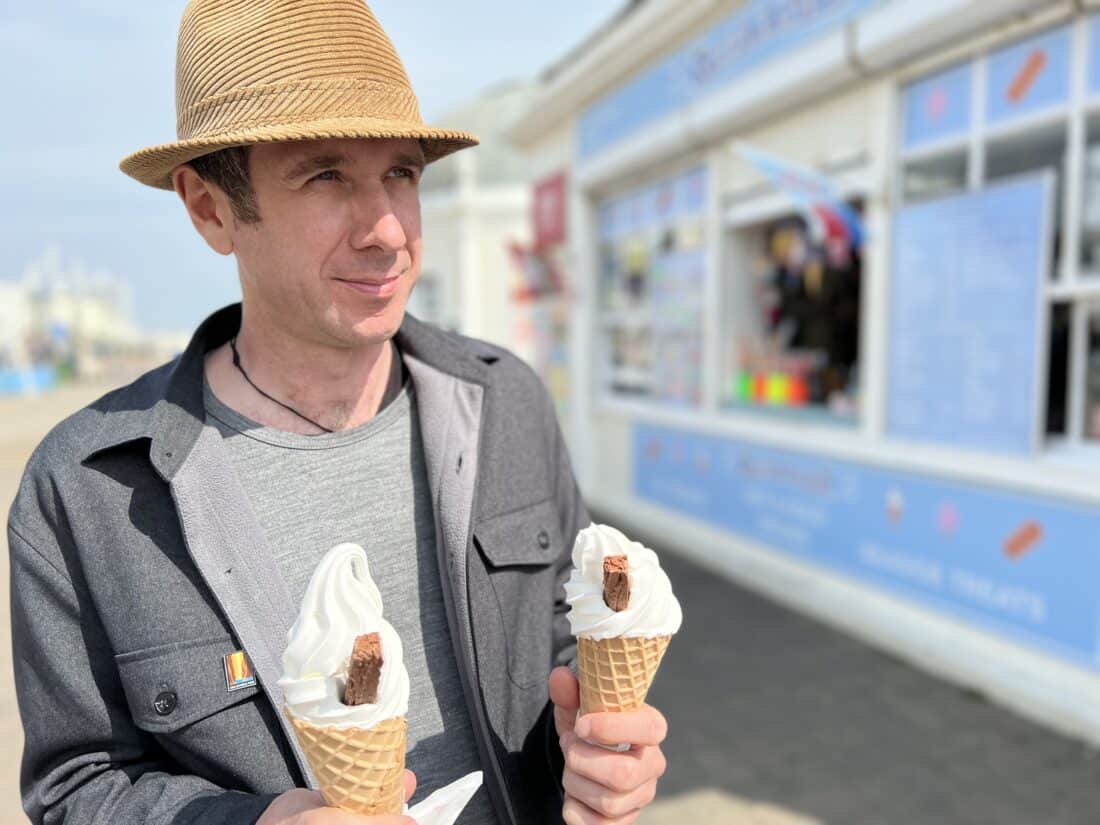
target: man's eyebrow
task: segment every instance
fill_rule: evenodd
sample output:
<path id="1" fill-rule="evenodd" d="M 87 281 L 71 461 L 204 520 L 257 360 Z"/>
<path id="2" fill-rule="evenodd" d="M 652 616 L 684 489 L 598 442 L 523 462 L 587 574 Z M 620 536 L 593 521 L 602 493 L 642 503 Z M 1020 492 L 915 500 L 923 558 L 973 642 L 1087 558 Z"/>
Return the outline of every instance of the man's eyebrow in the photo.
<path id="1" fill-rule="evenodd" d="M 348 158 L 341 154 L 324 154 L 307 156 L 296 163 L 284 173 L 283 178 L 284 182 L 290 182 L 311 172 L 324 169 L 344 166 L 348 164 Z"/>
<path id="2" fill-rule="evenodd" d="M 409 166 L 421 170 L 426 166 L 424 156 L 406 152 L 404 152 L 397 155 L 394 159 L 394 165 L 401 166 Z"/>
<path id="3" fill-rule="evenodd" d="M 284 182 L 291 182 L 309 173 L 326 169 L 347 166 L 350 162 L 346 155 L 338 154 L 309 155 L 295 163 L 283 176 Z M 393 158 L 393 166 L 408 166 L 422 171 L 426 165 L 424 156 L 408 152 L 401 152 Z"/>

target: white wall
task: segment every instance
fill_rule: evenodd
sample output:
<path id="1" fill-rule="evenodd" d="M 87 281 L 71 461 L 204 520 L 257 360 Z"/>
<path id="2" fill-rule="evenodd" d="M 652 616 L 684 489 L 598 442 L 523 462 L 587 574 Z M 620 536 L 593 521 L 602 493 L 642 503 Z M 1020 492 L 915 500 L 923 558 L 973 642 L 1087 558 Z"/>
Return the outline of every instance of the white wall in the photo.
<path id="1" fill-rule="evenodd" d="M 27 358 L 23 343 L 31 325 L 31 312 L 25 289 L 21 284 L 0 283 L 0 366 L 6 362 L 21 363 Z"/>
<path id="2" fill-rule="evenodd" d="M 494 202 L 481 205 L 478 216 L 478 270 L 471 276 L 479 279 L 481 320 L 477 336 L 510 349 L 514 346 L 514 321 L 510 299 L 512 292 L 520 282 L 520 275 L 508 249 L 508 244 L 514 242 L 525 245 L 530 242 L 530 189 L 526 186 L 518 186 L 511 190 L 501 190 L 495 193 Z"/>

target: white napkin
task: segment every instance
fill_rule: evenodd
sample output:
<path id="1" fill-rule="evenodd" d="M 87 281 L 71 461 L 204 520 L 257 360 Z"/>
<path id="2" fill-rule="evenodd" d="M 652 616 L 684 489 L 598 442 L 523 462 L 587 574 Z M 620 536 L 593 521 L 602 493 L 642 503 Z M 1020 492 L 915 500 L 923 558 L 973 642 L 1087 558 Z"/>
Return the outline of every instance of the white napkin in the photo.
<path id="1" fill-rule="evenodd" d="M 405 811 L 406 815 L 411 817 L 420 825 L 454 825 L 459 815 L 483 782 L 483 775 L 481 771 L 475 771 L 439 789 L 426 798 Z"/>

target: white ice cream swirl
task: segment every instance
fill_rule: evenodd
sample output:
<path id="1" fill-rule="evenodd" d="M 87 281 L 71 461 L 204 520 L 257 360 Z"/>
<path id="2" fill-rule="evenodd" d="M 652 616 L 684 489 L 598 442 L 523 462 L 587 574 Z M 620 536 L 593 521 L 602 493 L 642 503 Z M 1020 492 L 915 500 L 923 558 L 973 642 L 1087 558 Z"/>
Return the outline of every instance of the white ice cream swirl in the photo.
<path id="1" fill-rule="evenodd" d="M 288 709 L 297 717 L 315 725 L 343 728 L 369 728 L 380 722 L 407 714 L 410 686 L 400 639 L 393 627 L 382 618 L 383 609 L 381 596 L 370 575 L 366 553 L 359 545 L 344 543 L 328 551 L 314 572 L 305 594 L 298 618 L 288 633 L 288 645 L 283 657 L 283 675 L 279 682 Z M 376 703 L 348 707 L 342 701 L 350 657 L 357 635 L 379 632 L 383 659 Z"/>
<path id="2" fill-rule="evenodd" d="M 570 607 L 568 616 L 574 636 L 601 639 L 620 637 L 657 637 L 675 634 L 679 629 L 682 621 L 681 607 L 673 593 L 668 577 L 661 568 L 656 553 L 637 542 L 630 540 L 611 526 L 592 524 L 578 534 L 572 553 L 573 569 L 569 581 L 565 584 L 566 600 Z M 621 555 L 627 556 L 630 585 L 629 607 L 619 612 L 612 611 L 604 601 L 603 558 Z"/>

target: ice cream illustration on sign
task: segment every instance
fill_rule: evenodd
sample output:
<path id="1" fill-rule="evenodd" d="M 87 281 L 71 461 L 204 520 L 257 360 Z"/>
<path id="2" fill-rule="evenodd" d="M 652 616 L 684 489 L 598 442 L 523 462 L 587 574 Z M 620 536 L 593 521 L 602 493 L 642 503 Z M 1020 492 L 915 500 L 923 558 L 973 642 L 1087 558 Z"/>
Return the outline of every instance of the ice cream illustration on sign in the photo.
<path id="1" fill-rule="evenodd" d="M 286 713 L 327 804 L 363 815 L 400 814 L 404 807 L 404 772 L 410 685 L 399 635 L 384 618 L 381 595 L 371 577 L 366 552 L 356 544 L 339 544 L 323 556 L 308 585 L 297 620 L 290 629 L 279 684 L 283 692 Z M 421 825 L 451 824 L 482 782 L 480 772 L 475 772 L 441 789 L 408 812 L 412 815 L 426 805 L 432 812 Z"/>
<path id="2" fill-rule="evenodd" d="M 655 552 L 609 526 L 593 524 L 578 534 L 572 553 L 573 569 L 565 588 L 572 631 L 578 642 L 578 676 L 580 684 L 580 713 L 630 710 L 641 707 L 670 640 L 682 624 L 682 610 Z"/>

